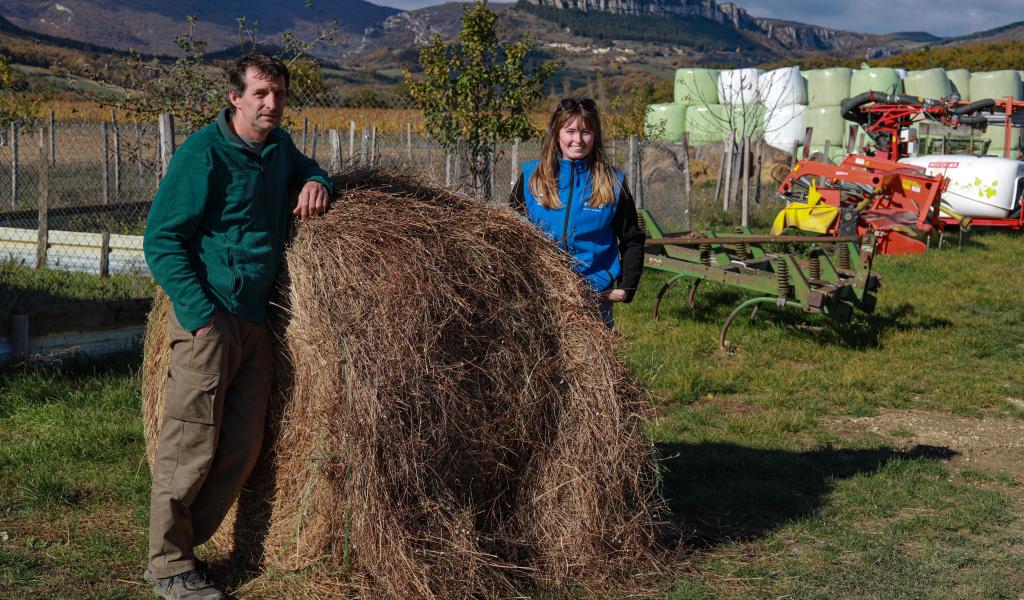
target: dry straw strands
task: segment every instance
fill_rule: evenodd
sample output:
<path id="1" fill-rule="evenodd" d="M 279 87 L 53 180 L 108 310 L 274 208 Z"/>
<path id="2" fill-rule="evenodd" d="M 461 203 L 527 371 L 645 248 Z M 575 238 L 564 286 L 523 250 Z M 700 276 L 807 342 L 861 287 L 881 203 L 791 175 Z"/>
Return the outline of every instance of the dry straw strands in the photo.
<path id="1" fill-rule="evenodd" d="M 597 592 L 621 585 L 630 574 L 650 567 L 655 512 L 653 447 L 643 429 L 650 407 L 617 355 L 615 338 L 598 319 L 591 296 L 560 252 L 532 226 L 511 212 L 430 186 L 412 176 L 364 168 L 335 178 L 338 195 L 326 216 L 302 222 L 286 256 L 277 347 L 277 380 L 264 453 L 233 522 L 224 524 L 212 543 L 241 559 L 285 571 L 323 565 L 365 596 L 399 598 L 514 597 L 555 589 Z M 144 378 L 145 435 L 152 446 L 156 433 L 168 356 L 164 335 L 165 299 L 152 313 Z"/>

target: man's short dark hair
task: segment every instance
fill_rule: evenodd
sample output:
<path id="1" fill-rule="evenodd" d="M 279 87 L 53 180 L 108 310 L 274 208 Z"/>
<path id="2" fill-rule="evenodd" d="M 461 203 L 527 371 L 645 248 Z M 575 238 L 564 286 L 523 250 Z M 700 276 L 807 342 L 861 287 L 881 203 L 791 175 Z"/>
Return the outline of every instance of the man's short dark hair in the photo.
<path id="1" fill-rule="evenodd" d="M 246 73 L 250 67 L 264 78 L 272 80 L 282 76 L 284 80 L 286 92 L 290 85 L 290 76 L 287 66 L 280 60 L 261 53 L 250 53 L 239 58 L 226 68 L 230 89 L 240 96 L 244 93 L 246 84 Z"/>

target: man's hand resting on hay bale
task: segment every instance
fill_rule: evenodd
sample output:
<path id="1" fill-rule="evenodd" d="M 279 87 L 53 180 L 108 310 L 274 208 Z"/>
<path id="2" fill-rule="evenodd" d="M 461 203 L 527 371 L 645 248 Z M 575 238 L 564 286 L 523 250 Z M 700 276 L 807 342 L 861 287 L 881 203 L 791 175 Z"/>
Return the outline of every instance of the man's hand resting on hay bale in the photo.
<path id="1" fill-rule="evenodd" d="M 327 188 L 318 182 L 314 181 L 310 181 L 305 184 L 300 192 L 297 205 L 292 213 L 302 218 L 321 214 L 327 210 L 329 195 Z"/>

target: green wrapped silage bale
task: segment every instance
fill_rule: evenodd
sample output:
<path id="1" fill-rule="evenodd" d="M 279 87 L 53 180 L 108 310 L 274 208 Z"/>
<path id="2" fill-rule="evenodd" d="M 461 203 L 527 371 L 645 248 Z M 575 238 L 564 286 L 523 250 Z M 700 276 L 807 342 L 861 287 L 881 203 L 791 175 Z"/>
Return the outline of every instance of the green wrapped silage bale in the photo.
<path id="1" fill-rule="evenodd" d="M 946 99 L 953 93 L 948 76 L 943 68 L 933 68 L 931 69 L 910 71 L 903 81 L 904 93 L 911 96 L 932 99 Z"/>
<path id="2" fill-rule="evenodd" d="M 645 123 L 645 133 L 649 136 L 665 141 L 676 142 L 680 141 L 685 128 L 685 115 L 687 106 L 683 104 L 673 103 L 653 104 L 648 106 Z"/>
<path id="3" fill-rule="evenodd" d="M 674 102 L 692 105 L 701 105 L 716 104 L 718 100 L 718 93 L 717 89 L 719 73 L 718 69 L 692 68 L 681 68 L 676 70 L 674 82 Z"/>
<path id="4" fill-rule="evenodd" d="M 985 132 L 979 134 L 980 138 L 991 140 L 986 154 L 990 155 L 1003 156 L 1005 148 L 1007 147 L 1005 137 L 1005 127 L 1001 126 L 989 125 Z M 1020 144 L 1021 128 L 1011 128 L 1011 137 L 1009 147 L 1011 151 L 1011 157 L 1015 157 L 1017 152 L 1021 148 Z"/>
<path id="5" fill-rule="evenodd" d="M 962 101 L 970 101 L 970 83 L 971 73 L 966 69 L 956 69 L 947 71 L 947 76 L 951 82 L 951 87 L 955 87 Z"/>
<path id="6" fill-rule="evenodd" d="M 895 69 L 886 67 L 876 67 L 872 68 L 863 68 L 853 72 L 851 78 L 849 98 L 865 92 L 872 91 L 894 94 L 902 93 L 903 88 L 900 77 Z"/>
<path id="7" fill-rule="evenodd" d="M 1017 100 L 1021 100 L 1021 76 L 1016 70 L 1003 70 L 999 71 L 972 73 L 970 84 L 970 96 L 973 101 L 991 98 L 996 100 L 1011 96 Z"/>
<path id="8" fill-rule="evenodd" d="M 722 141 L 721 127 L 719 118 L 724 108 L 716 104 L 710 105 L 696 105 L 688 106 L 685 115 L 685 130 L 688 134 L 690 143 L 704 143 Z"/>
<path id="9" fill-rule="evenodd" d="M 805 126 L 813 128 L 811 142 L 811 146 L 823 146 L 827 140 L 834 147 L 842 144 L 846 132 L 847 122 L 842 118 L 839 106 L 824 106 L 822 107 L 809 107 L 805 114 Z"/>
<path id="10" fill-rule="evenodd" d="M 852 75 L 852 70 L 844 67 L 840 67 L 807 72 L 806 77 L 808 84 L 808 104 L 813 107 L 824 106 L 836 106 L 850 96 L 850 90 Z"/>

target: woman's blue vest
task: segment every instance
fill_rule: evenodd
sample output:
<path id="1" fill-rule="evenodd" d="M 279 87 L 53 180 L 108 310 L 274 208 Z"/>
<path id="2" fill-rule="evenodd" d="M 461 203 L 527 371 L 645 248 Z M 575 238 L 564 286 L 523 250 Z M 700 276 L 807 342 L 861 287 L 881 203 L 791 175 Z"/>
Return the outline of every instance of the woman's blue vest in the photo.
<path id="1" fill-rule="evenodd" d="M 622 274 L 618 247 L 613 230 L 613 223 L 624 174 L 615 169 L 614 201 L 600 208 L 589 207 L 585 203 L 590 199 L 592 178 L 588 160 L 570 161 L 559 157 L 559 193 L 561 209 L 548 209 L 543 207 L 531 193 L 529 183 L 539 161 L 526 162 L 522 168 L 523 186 L 527 217 L 546 233 L 564 250 L 576 259 L 576 269 L 585 278 L 595 292 L 602 292 L 611 288 Z"/>

